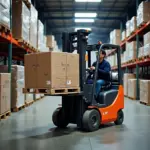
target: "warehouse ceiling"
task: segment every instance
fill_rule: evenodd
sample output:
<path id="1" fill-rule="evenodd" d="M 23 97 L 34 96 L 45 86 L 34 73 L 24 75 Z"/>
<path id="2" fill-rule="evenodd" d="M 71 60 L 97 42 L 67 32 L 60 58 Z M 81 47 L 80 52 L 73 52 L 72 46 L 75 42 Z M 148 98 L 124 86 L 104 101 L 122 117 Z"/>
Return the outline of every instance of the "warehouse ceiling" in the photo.
<path id="1" fill-rule="evenodd" d="M 65 31 L 69 32 L 73 32 L 76 28 L 91 28 L 92 32 L 92 33 L 89 38 L 89 42 L 90 44 L 97 43 L 98 40 L 101 40 L 103 42 L 108 42 L 109 40 L 109 32 L 116 28 L 120 29 L 120 22 L 124 22 L 124 25 L 127 18 L 127 14 L 132 11 L 135 10 L 133 13 L 135 16 L 136 10 L 136 0 L 103 0 L 100 2 L 94 2 L 95 0 L 90 0 L 92 2 L 77 2 L 77 0 L 33 0 L 33 3 L 37 9 L 39 13 L 39 17 L 45 25 L 46 27 L 46 34 L 54 34 L 58 43 L 59 46 L 61 46 L 61 33 Z M 97 13 L 97 15 L 94 19 L 94 22 L 83 23 L 79 22 L 75 22 L 75 13 Z M 92 19 L 89 17 L 85 19 Z M 90 1 L 86 0 L 84 1 Z"/>

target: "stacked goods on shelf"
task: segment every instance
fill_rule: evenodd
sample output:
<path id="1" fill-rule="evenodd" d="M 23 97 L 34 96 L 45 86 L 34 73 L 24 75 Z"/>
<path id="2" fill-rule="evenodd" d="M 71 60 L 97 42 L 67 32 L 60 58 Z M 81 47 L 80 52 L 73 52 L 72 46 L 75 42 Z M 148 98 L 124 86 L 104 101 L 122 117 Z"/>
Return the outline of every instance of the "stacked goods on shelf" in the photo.
<path id="1" fill-rule="evenodd" d="M 33 102 L 34 100 L 34 95 L 32 94 L 25 94 L 25 104 L 29 104 Z"/>
<path id="2" fill-rule="evenodd" d="M 150 89 L 150 80 L 140 80 L 140 101 L 145 103 L 146 104 L 150 104 L 150 91 L 149 93 Z"/>
<path id="3" fill-rule="evenodd" d="M 42 51 L 40 52 L 46 52 L 50 50 L 46 47 L 46 37 L 44 35 L 44 27 L 43 23 L 39 20 L 38 21 L 38 25 L 37 38 L 37 46 L 38 50 Z"/>
<path id="4" fill-rule="evenodd" d="M 12 86 L 11 91 L 11 108 L 19 108 L 25 105 L 24 95 L 22 91 L 22 88 L 24 88 L 24 66 L 14 65 L 12 65 L 11 83 Z M 2 65 L 0 67 L 0 72 L 7 72 L 8 70 L 8 66 Z"/>
<path id="5" fill-rule="evenodd" d="M 143 56 L 145 56 L 150 55 L 150 32 L 149 32 L 145 34 L 144 37 L 144 51 Z"/>
<path id="6" fill-rule="evenodd" d="M 113 67 L 117 66 L 117 54 L 114 54 L 109 56 L 108 55 L 107 60 L 111 65 Z"/>
<path id="7" fill-rule="evenodd" d="M 137 25 L 137 23 L 136 16 L 133 16 L 130 21 L 130 27 L 129 25 L 130 30 L 129 28 L 130 32 L 131 33 L 135 32 Z"/>
<path id="8" fill-rule="evenodd" d="M 131 33 L 130 28 L 130 21 L 129 19 L 126 23 L 126 37 L 129 37 Z"/>
<path id="9" fill-rule="evenodd" d="M 140 58 L 144 56 L 144 47 L 143 46 L 139 48 L 138 58 Z"/>
<path id="10" fill-rule="evenodd" d="M 124 41 L 126 38 L 126 31 L 123 31 L 122 34 L 122 39 L 120 40 Z"/>
<path id="11" fill-rule="evenodd" d="M 121 31 L 118 29 L 113 30 L 110 34 L 110 42 L 111 44 L 120 45 L 121 43 Z"/>
<path id="12" fill-rule="evenodd" d="M 10 0 L 1 0 L 0 3 L 0 24 L 1 24 L 8 28 L 9 30 L 10 26 L 10 13 L 9 15 L 10 9 Z"/>
<path id="13" fill-rule="evenodd" d="M 138 80 L 134 79 L 128 79 L 128 95 L 126 95 L 130 98 L 134 99 L 135 101 L 136 97 L 136 81 Z"/>
<path id="14" fill-rule="evenodd" d="M 131 79 L 135 79 L 136 78 L 135 74 L 127 73 L 124 74 L 124 80 L 123 78 L 124 82 L 124 95 L 127 96 L 128 96 L 128 87 L 129 89 L 128 80 Z M 132 83 L 132 82 L 131 81 L 131 83 Z"/>
<path id="15" fill-rule="evenodd" d="M 137 10 L 137 25 L 138 27 L 144 23 L 149 21 L 150 19 L 150 8 L 149 10 L 150 6 L 150 2 L 141 2 Z"/>
<path id="16" fill-rule="evenodd" d="M 47 37 L 46 46 L 50 48 L 50 49 L 54 49 L 55 47 L 55 43 L 56 45 L 55 41 L 55 37 L 52 35 L 47 35 L 46 39 Z"/>
<path id="17" fill-rule="evenodd" d="M 47 93 L 51 93 L 56 89 L 64 89 L 69 87 L 79 89 L 79 72 L 78 74 L 79 66 L 79 55 L 77 54 L 71 54 L 60 52 L 42 52 L 44 53 L 31 54 L 25 55 L 25 89 L 43 89 L 47 90 Z M 39 92 L 40 95 L 43 92 Z M 76 69 L 74 69 L 72 68 L 76 67 Z M 34 69 L 32 69 L 33 67 L 34 65 Z M 74 75 L 75 73 L 75 77 Z"/>
<path id="18" fill-rule="evenodd" d="M 11 77 L 9 73 L 0 73 L 0 115 L 4 114 L 10 111 L 11 110 L 10 107 L 10 84 L 11 86 L 10 82 L 10 79 Z"/>
<path id="19" fill-rule="evenodd" d="M 25 41 L 29 43 L 29 28 L 30 16 L 30 12 L 26 5 L 20 0 L 13 0 L 12 3 L 12 33 L 14 38 L 21 40 L 23 39 Z"/>
<path id="20" fill-rule="evenodd" d="M 29 29 L 30 33 L 30 35 L 29 33 L 30 37 L 29 35 L 30 43 L 34 48 L 37 48 L 37 32 L 38 28 L 37 30 L 38 15 L 37 11 L 33 5 L 31 3 L 30 16 L 30 31 Z"/>

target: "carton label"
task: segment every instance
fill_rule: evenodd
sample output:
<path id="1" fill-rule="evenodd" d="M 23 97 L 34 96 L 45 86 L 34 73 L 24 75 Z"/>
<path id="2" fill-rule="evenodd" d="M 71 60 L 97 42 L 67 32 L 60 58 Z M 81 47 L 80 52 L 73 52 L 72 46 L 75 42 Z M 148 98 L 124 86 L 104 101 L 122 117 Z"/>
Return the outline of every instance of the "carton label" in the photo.
<path id="1" fill-rule="evenodd" d="M 46 84 L 49 85 L 51 84 L 51 81 L 46 81 Z"/>
<path id="2" fill-rule="evenodd" d="M 71 80 L 68 80 L 67 83 L 67 85 L 71 85 Z"/>

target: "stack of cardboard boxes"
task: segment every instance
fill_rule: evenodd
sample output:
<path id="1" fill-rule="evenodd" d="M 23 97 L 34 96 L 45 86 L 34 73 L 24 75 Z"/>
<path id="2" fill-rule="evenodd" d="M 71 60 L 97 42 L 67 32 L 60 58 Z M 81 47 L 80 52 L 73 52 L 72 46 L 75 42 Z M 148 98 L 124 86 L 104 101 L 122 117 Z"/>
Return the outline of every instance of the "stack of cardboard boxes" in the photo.
<path id="1" fill-rule="evenodd" d="M 136 16 L 133 16 L 130 21 L 129 29 L 130 27 L 129 31 L 130 29 L 130 33 L 134 32 L 136 30 L 137 26 L 137 21 Z"/>
<path id="2" fill-rule="evenodd" d="M 0 0 L 0 24 L 2 24 L 8 28 L 10 28 L 10 14 L 9 16 L 10 8 L 10 0 Z"/>
<path id="3" fill-rule="evenodd" d="M 140 26 L 142 23 L 147 22 L 150 20 L 150 8 L 149 10 L 150 6 L 150 2 L 141 2 L 137 10 L 137 26 Z"/>
<path id="4" fill-rule="evenodd" d="M 146 104 L 150 104 L 150 91 L 149 93 L 150 89 L 150 80 L 140 80 L 140 101 L 146 103 Z"/>
<path id="5" fill-rule="evenodd" d="M 110 44 L 120 45 L 121 43 L 121 31 L 118 29 L 113 30 L 110 34 Z"/>
<path id="6" fill-rule="evenodd" d="M 145 56 L 150 55 L 150 32 L 149 32 L 145 34 L 144 37 L 144 49 L 143 56 Z"/>
<path id="7" fill-rule="evenodd" d="M 74 54 L 58 52 L 42 52 L 44 53 L 31 54 L 25 55 L 25 88 L 31 88 L 29 89 L 36 88 L 56 89 L 57 89 L 73 87 L 79 87 L 79 56 L 78 54 Z"/>
<path id="8" fill-rule="evenodd" d="M 0 73 L 0 115 L 7 113 L 9 111 L 11 111 L 11 107 L 10 107 L 11 105 L 10 102 L 11 104 L 10 99 L 10 87 L 11 83 L 10 82 L 10 78 L 11 78 L 9 73 Z"/>

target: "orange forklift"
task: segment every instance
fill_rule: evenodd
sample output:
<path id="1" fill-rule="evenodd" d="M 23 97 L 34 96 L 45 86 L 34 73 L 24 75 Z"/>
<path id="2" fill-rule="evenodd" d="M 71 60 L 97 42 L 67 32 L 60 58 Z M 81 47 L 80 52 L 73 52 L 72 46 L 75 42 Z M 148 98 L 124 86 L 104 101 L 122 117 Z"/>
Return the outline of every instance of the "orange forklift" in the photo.
<path id="1" fill-rule="evenodd" d="M 81 92 L 77 94 L 62 95 L 62 106 L 56 109 L 53 114 L 52 118 L 54 125 L 60 128 L 66 128 L 69 123 L 76 124 L 78 128 L 90 132 L 98 130 L 101 125 L 108 123 L 113 122 L 117 125 L 121 125 L 124 120 L 124 115 L 123 111 L 124 107 L 124 97 L 123 86 L 121 66 L 121 55 L 120 46 L 116 45 L 108 44 L 88 45 L 87 42 L 90 31 L 84 30 L 78 30 L 77 32 L 69 33 L 63 33 L 62 38 L 63 48 L 63 52 L 67 52 L 72 53 L 75 49 L 79 55 L 80 73 L 80 84 Z M 115 72 L 110 72 L 109 74 L 111 80 L 104 85 L 101 90 L 99 94 L 98 98 L 95 98 L 95 88 L 97 79 L 99 59 L 99 55 L 102 49 L 107 50 L 112 49 L 116 49 L 117 57 L 118 70 Z M 87 69 L 87 68 L 91 66 L 91 51 L 98 51 L 97 62 L 95 71 L 93 72 Z M 88 53 L 88 66 L 86 67 L 86 63 L 85 58 L 86 53 Z M 93 82 L 89 82 L 89 80 L 92 81 Z"/>

